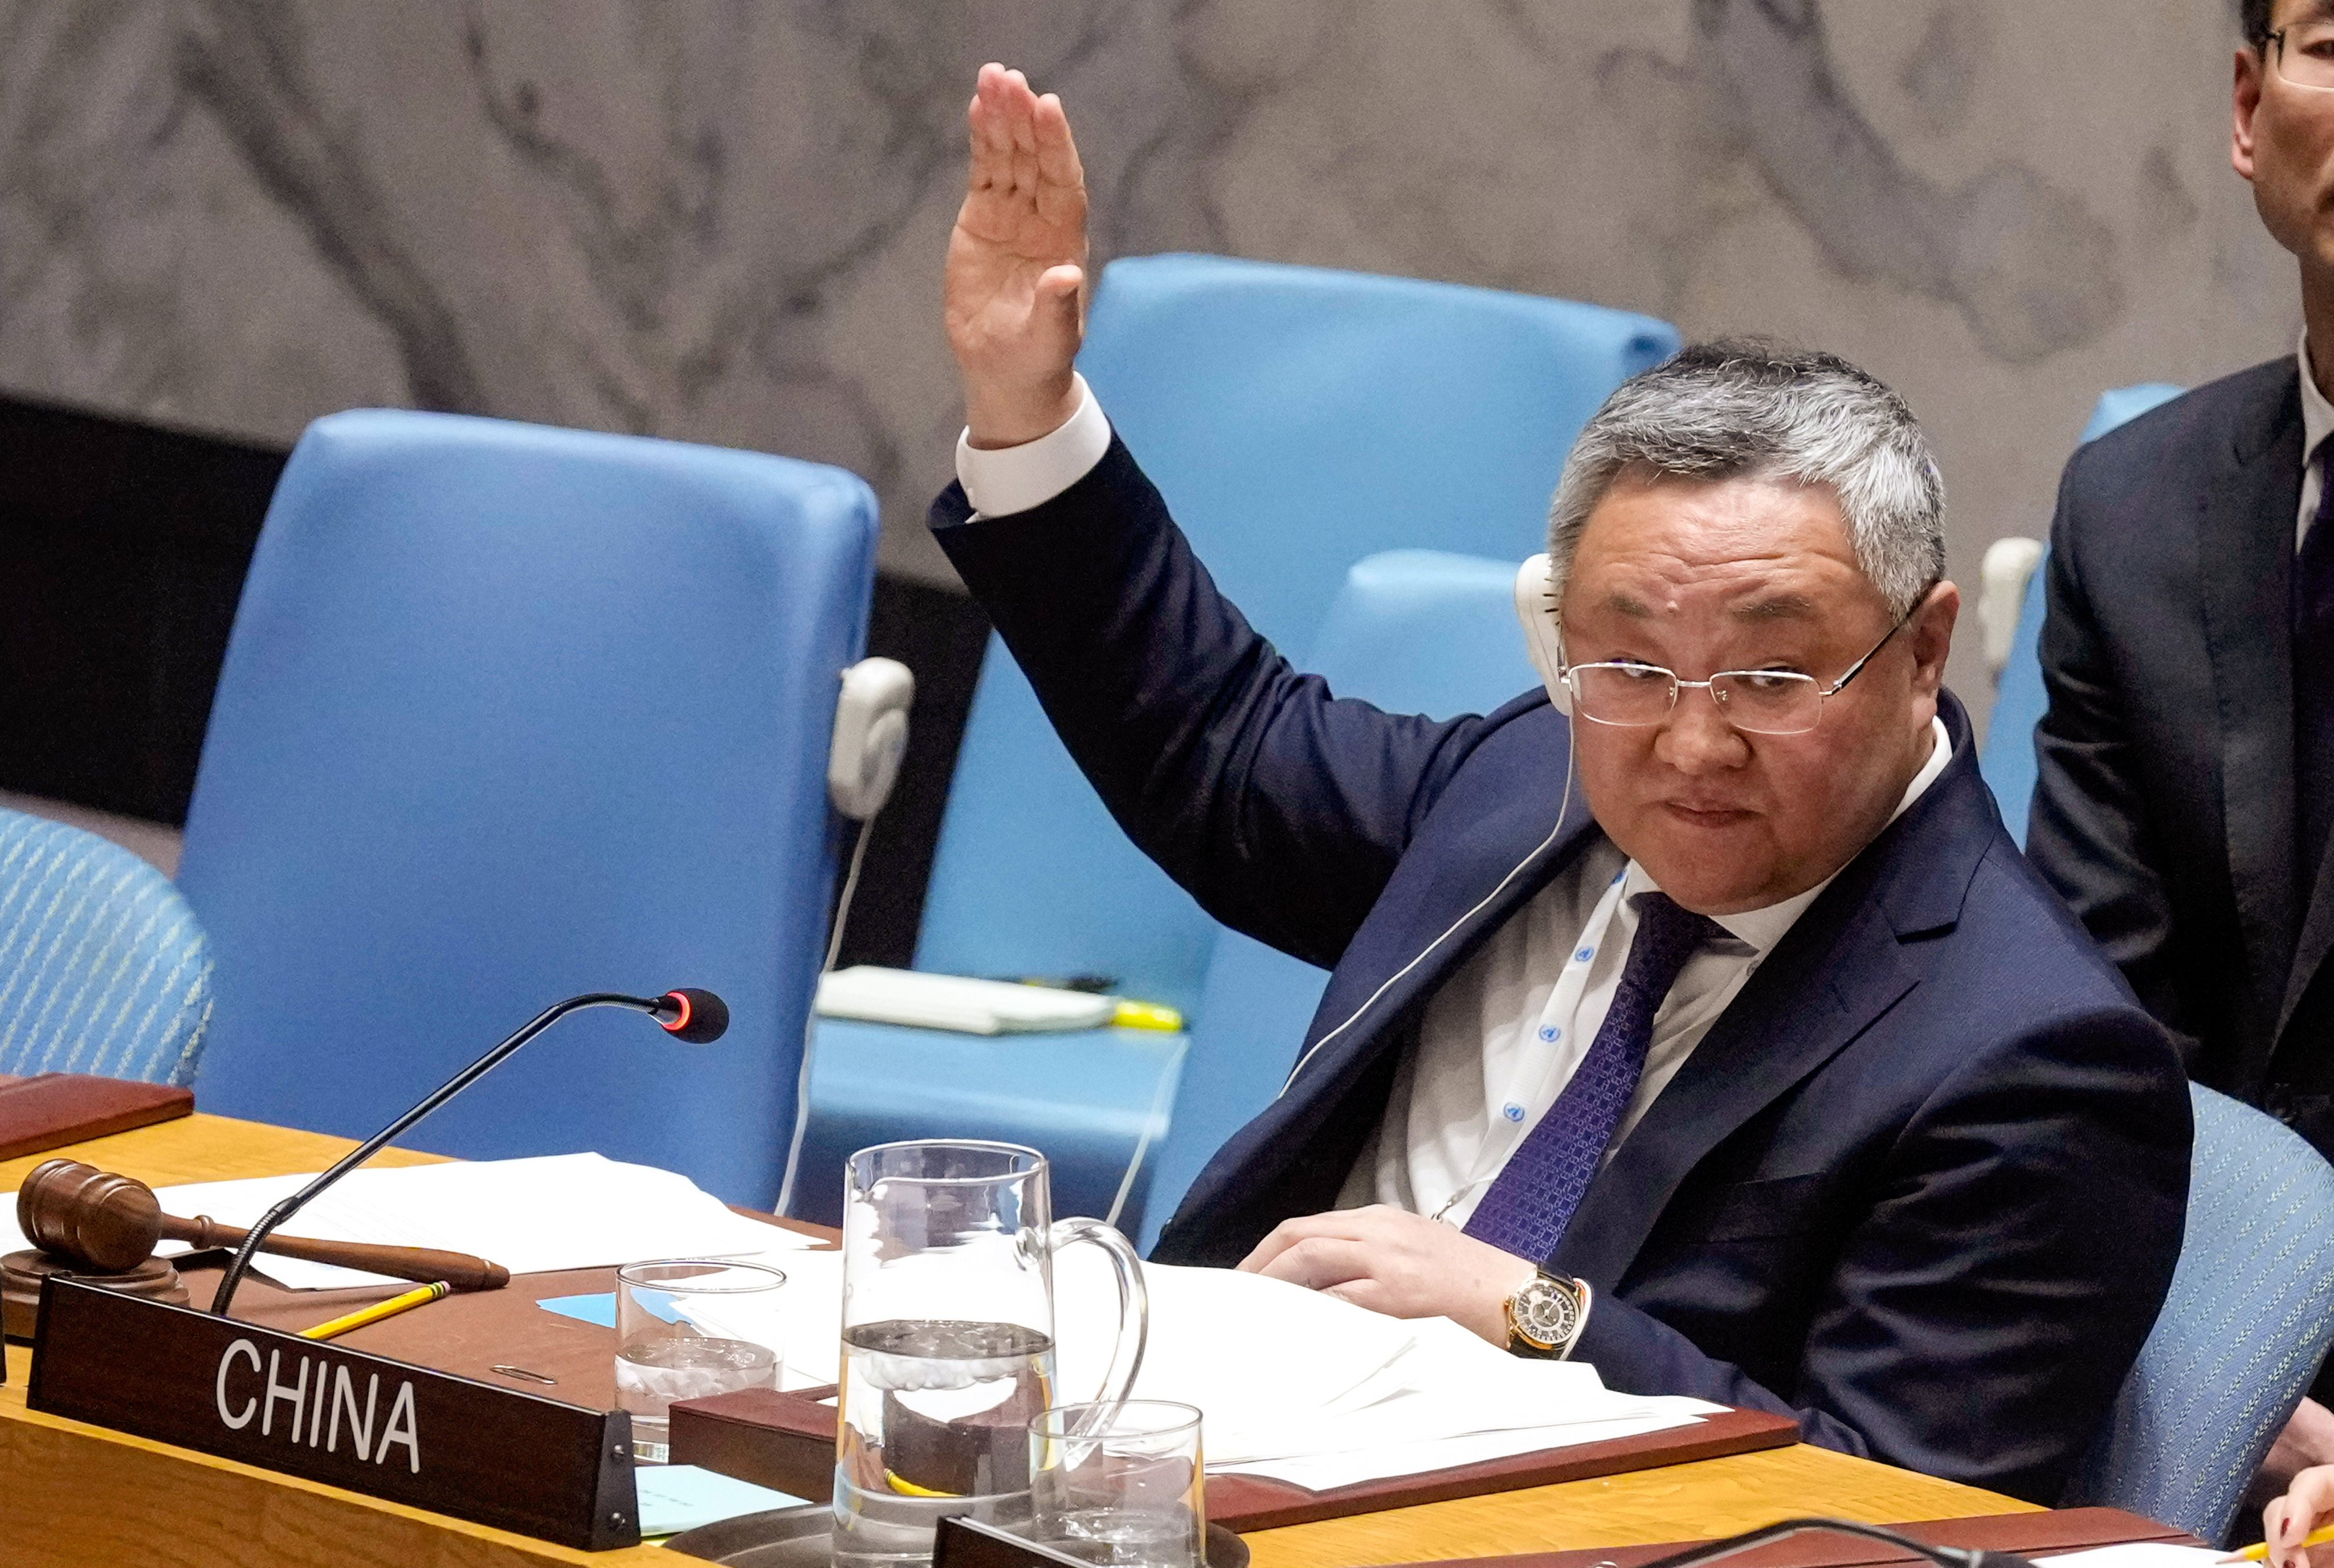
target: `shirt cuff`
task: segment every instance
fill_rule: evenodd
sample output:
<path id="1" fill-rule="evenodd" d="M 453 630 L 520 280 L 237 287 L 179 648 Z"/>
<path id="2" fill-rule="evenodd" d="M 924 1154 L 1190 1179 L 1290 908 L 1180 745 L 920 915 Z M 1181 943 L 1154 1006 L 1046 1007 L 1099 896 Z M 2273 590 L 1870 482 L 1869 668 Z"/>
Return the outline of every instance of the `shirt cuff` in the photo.
<path id="1" fill-rule="evenodd" d="M 1097 466 L 1111 446 L 1112 428 L 1081 374 L 1073 372 L 1080 400 L 1074 413 L 1061 427 L 1037 439 L 1008 447 L 979 449 L 969 444 L 969 428 L 960 436 L 956 452 L 956 472 L 966 495 L 975 510 L 973 521 L 1026 511 L 1042 505 L 1066 491 Z"/>

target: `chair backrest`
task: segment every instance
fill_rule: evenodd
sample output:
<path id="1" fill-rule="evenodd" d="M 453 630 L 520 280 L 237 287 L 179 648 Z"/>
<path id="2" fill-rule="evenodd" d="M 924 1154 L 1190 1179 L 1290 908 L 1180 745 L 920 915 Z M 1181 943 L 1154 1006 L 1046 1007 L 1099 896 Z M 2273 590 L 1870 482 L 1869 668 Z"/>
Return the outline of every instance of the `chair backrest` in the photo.
<path id="1" fill-rule="evenodd" d="M 1444 284 L 1197 255 L 1165 255 L 1114 262 L 1101 278 L 1081 366 L 1116 428 L 1164 494 L 1210 572 L 1257 626 L 1293 658 L 1303 659 L 1347 567 L 1388 547 L 1419 544 L 1517 560 L 1540 548 L 1549 498 L 1574 437 L 1615 385 L 1674 351 L 1675 330 L 1652 319 L 1572 303 Z M 921 968 L 979 975 L 1104 973 L 1129 992 L 1194 1010 L 1217 927 L 1126 840 L 1064 751 L 1010 656 L 993 640 L 968 723 L 928 894 L 917 962 Z"/>
<path id="2" fill-rule="evenodd" d="M 179 1085 L 192 1081 L 202 1056 L 212 1010 L 210 946 L 202 927 L 169 880 L 138 856 L 91 832 L 14 811 L 0 808 L 0 1073 L 20 1075 L 62 1071 Z"/>
<path id="3" fill-rule="evenodd" d="M 2049 706 L 2039 659 L 2039 636 L 2045 612 L 2044 579 L 2048 558 L 2045 554 L 2029 577 L 2013 643 L 1998 683 L 1981 757 L 1981 772 L 1992 789 L 2009 831 L 2022 849 L 2025 841 L 2031 798 L 2039 772 L 2032 735 Z M 2166 383 L 2145 383 L 2104 392 L 2078 443 L 2084 444 L 2184 392 L 2184 388 Z"/>
<path id="4" fill-rule="evenodd" d="M 2274 1119 L 2203 1086 L 2191 1085 L 2196 1140 L 2183 1248 L 2168 1296 L 2110 1415 L 2070 1487 L 2068 1502 L 2118 1506 L 2186 1530 L 2210 1544 L 2224 1541 L 2258 1466 L 2311 1382 L 2334 1335 L 2334 1171 L 2306 1141 Z"/>
<path id="5" fill-rule="evenodd" d="M 1401 549 L 1368 557 L 1352 567 L 1324 622 L 1310 665 L 1339 696 L 1360 697 L 1390 711 L 1447 717 L 1490 710 L 1538 685 L 1513 610 L 1512 586 L 1518 562 Z M 1326 971 L 1227 929 L 1216 941 L 1167 1134 L 1156 1151 L 1139 1246 L 1147 1252 L 1190 1185 L 1219 1147 L 1270 1102 L 1283 1084 L 1327 978 Z"/>
<path id="6" fill-rule="evenodd" d="M 209 723 L 179 880 L 216 944 L 219 1007 L 199 1092 L 208 1109 L 355 1136 L 369 1133 L 548 1004 L 577 993 L 708 986 L 731 1004 L 732 1031 L 709 1047 L 680 1044 L 641 1016 L 597 1011 L 570 1019 L 415 1130 L 407 1142 L 462 1156 L 506 1157 L 586 1148 L 681 1171 L 731 1202 L 773 1201 L 794 1113 L 801 1039 L 824 931 L 835 844 L 824 783 L 840 671 L 861 652 L 873 578 L 876 509 L 866 486 L 843 471 L 765 455 L 452 416 L 372 410 L 333 415 L 309 427 L 280 482 L 247 579 Z"/>

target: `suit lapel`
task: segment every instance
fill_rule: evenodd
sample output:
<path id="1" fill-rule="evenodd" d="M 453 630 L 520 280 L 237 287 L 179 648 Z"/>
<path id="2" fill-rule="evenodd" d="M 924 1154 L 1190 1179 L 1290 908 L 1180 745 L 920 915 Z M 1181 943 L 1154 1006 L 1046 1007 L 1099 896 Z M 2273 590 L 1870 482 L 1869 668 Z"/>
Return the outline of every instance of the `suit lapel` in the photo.
<path id="1" fill-rule="evenodd" d="M 2293 736 L 2290 592 L 2293 556 L 2292 520 L 2299 505 L 2302 433 L 2297 374 L 2270 384 L 2259 417 L 2243 418 L 2201 505 L 2198 571 L 2221 746 L 2221 789 L 2231 874 L 2254 1003 L 2264 1022 L 2289 1015 L 2300 981 L 2334 940 L 2334 927 L 2321 931 L 2308 966 L 2295 962 Z M 2243 1082 L 2256 1084 L 2267 1064 L 2267 1053 L 2242 1065 Z M 2247 1033 L 2268 1042 L 2271 1032 L 2257 1028 Z"/>
<path id="2" fill-rule="evenodd" d="M 1930 790 L 1837 876 L 1751 976 L 1592 1184 L 1552 1259 L 1552 1266 L 1608 1290 L 1616 1287 L 1682 1181 L 1721 1142 L 1837 1054 L 1905 997 L 1919 983 L 1919 969 L 1903 954 L 1903 939 L 1954 925 L 1971 878 L 2001 828 L 1992 797 L 1978 775 L 1967 716 L 1948 693 L 1940 704 L 1956 754 Z"/>

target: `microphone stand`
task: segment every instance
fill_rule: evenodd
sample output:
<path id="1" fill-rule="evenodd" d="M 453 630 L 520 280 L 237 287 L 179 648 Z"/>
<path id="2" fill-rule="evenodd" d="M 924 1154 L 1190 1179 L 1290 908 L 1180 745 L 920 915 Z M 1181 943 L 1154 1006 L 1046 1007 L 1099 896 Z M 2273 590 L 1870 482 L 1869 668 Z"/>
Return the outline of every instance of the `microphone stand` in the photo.
<path id="1" fill-rule="evenodd" d="M 275 1204 L 250 1228 L 223 1276 L 209 1310 L 215 1315 L 226 1316 L 235 1294 L 264 1241 L 278 1227 L 321 1193 L 395 1139 L 477 1081 L 555 1023 L 572 1013 L 597 1006 L 616 1006 L 647 1014 L 674 1032 L 689 1024 L 690 1009 L 686 1002 L 676 1004 L 673 994 L 653 999 L 608 993 L 576 996 L 548 1008 L 290 1197 Z M 678 1016 L 680 1024 L 666 1024 L 667 1018 Z"/>
<path id="2" fill-rule="evenodd" d="M 1693 1568 L 1741 1551 L 1803 1533 L 1818 1531 L 1856 1536 L 1896 1546 L 1940 1568 L 2033 1568 L 2027 1558 L 2011 1553 L 1934 1545 L 1895 1532 L 1856 1522 L 1825 1517 L 1800 1517 L 1779 1521 L 1737 1535 L 1693 1546 L 1643 1564 L 1638 1568 Z"/>

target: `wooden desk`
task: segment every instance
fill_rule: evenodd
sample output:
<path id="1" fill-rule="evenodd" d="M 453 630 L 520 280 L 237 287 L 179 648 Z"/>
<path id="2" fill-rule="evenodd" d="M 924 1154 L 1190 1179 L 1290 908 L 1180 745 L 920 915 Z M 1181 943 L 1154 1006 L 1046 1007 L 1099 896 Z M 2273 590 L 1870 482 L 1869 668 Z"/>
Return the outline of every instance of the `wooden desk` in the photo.
<path id="1" fill-rule="evenodd" d="M 11 1345 L 0 1409 L 0 1553 L 13 1567 L 242 1564 L 248 1568 L 501 1568 L 555 1563 L 672 1564 L 679 1560 L 651 1546 L 597 1554 L 579 1552 L 25 1409 L 29 1351 Z M 1265 1532 L 1249 1537 L 1258 1568 L 1334 1568 L 1518 1552 L 1651 1543 L 1730 1533 L 1793 1514 L 1821 1513 L 1880 1523 L 2022 1511 L 2029 1504 L 1806 1446 Z M 0 1165 L 0 1191 L 12 1190 L 40 1159 L 64 1154 L 159 1186 L 319 1169 L 352 1146 L 346 1140 L 202 1114 Z M 390 1150 L 378 1164 L 423 1164 L 437 1157 Z"/>

